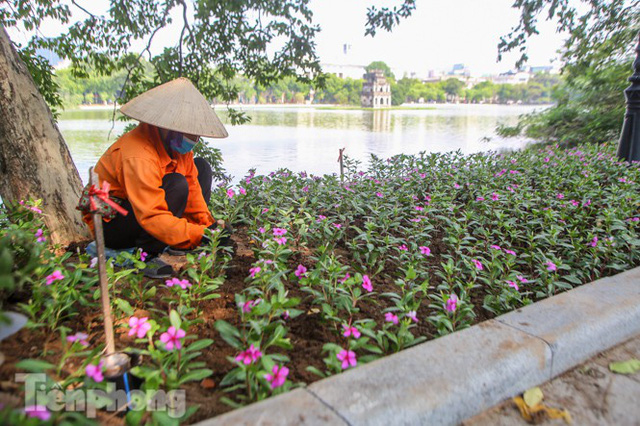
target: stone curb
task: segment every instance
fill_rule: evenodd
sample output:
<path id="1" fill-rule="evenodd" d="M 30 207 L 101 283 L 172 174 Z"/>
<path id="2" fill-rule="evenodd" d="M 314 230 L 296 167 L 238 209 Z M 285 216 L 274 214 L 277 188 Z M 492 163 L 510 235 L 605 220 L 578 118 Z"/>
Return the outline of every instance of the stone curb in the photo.
<path id="1" fill-rule="evenodd" d="M 640 334 L 640 267 L 615 276 L 601 279 L 461 331 L 433 340 L 335 376 L 314 383 L 304 389 L 299 389 L 199 423 L 203 426 L 224 425 L 310 425 L 337 424 L 360 425 L 428 425 L 455 424 L 529 388 L 545 382 L 596 354 Z"/>

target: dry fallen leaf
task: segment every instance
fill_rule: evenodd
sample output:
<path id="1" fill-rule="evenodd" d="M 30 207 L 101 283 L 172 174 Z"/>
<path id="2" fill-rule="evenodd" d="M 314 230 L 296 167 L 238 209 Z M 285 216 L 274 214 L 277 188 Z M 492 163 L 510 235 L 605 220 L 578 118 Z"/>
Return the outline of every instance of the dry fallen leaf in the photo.
<path id="1" fill-rule="evenodd" d="M 521 415 L 525 421 L 534 424 L 539 424 L 548 418 L 551 419 L 563 419 L 567 424 L 571 424 L 572 420 L 570 414 L 567 410 L 562 410 L 548 407 L 540 402 L 533 406 L 529 406 L 522 397 L 519 396 L 512 399 L 519 410 Z M 538 391 L 533 392 L 533 396 L 537 399 Z M 541 390 L 539 395 L 542 395 Z"/>
<path id="2" fill-rule="evenodd" d="M 208 378 L 206 378 L 202 380 L 200 384 L 202 388 L 207 389 L 212 389 L 215 387 L 215 383 L 212 379 Z"/>
<path id="3" fill-rule="evenodd" d="M 533 407 L 539 404 L 543 399 L 543 393 L 539 387 L 535 387 L 524 392 L 523 397 L 524 401 L 529 407 Z"/>

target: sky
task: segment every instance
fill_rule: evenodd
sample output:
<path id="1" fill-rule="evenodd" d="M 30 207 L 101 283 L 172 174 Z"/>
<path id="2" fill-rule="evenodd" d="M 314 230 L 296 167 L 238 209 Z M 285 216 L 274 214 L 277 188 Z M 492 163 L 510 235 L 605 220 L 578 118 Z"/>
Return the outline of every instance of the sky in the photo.
<path id="1" fill-rule="evenodd" d="M 505 35 L 518 23 L 519 11 L 511 8 L 514 0 L 419 0 L 412 16 L 404 20 L 390 33 L 381 30 L 374 38 L 364 35 L 367 7 L 373 4 L 388 7 L 401 4 L 401 0 L 311 0 L 310 6 L 314 14 L 314 20 L 322 29 L 316 38 L 318 55 L 323 63 L 367 66 L 371 61 L 381 60 L 390 65 L 396 74 L 415 72 L 419 75 L 425 75 L 429 70 L 448 71 L 455 64 L 462 63 L 475 75 L 495 74 L 513 69 L 518 54 L 507 55 L 497 64 L 497 46 L 500 36 Z M 529 65 L 540 66 L 552 64 L 563 41 L 563 35 L 556 33 L 554 24 L 542 21 L 539 25 L 540 34 L 529 41 Z M 164 46 L 175 43 L 177 23 L 175 28 L 166 28 L 157 34 L 154 44 L 153 53 L 160 52 Z M 108 0 L 79 1 L 93 13 L 100 14 L 107 10 Z M 55 22 L 46 22 L 39 30 L 46 36 L 58 35 L 65 29 Z M 12 30 L 9 35 L 16 41 L 25 41 L 28 34 Z M 83 12 L 71 5 L 75 19 L 84 18 Z M 346 56 L 342 50 L 345 44 L 351 46 Z M 138 49 L 146 43 L 139 42 Z M 176 16 L 176 23 L 182 19 Z"/>

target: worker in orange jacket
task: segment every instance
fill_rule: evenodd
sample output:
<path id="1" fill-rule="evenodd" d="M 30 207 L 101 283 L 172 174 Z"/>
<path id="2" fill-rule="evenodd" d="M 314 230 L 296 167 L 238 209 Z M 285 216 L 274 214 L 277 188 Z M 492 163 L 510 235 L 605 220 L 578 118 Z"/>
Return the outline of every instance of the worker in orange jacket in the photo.
<path id="1" fill-rule="evenodd" d="M 136 128 L 122 136 L 103 154 L 95 168 L 100 183 L 107 181 L 110 185 L 109 196 L 131 213 L 126 216 L 118 215 L 111 220 L 105 219 L 103 224 L 106 247 L 114 249 L 137 247 L 147 253 L 145 274 L 152 277 L 166 277 L 172 273 L 171 267 L 159 259 L 158 255 L 166 250 L 176 254 L 194 248 L 201 244 L 206 229 L 225 225 L 222 221 L 216 222 L 208 209 L 212 183 L 212 168 L 204 159 L 193 157 L 192 150 L 203 136 L 218 138 L 228 137 L 228 133 L 206 100 L 187 78 L 179 78 L 150 90 L 128 102 L 120 110 L 123 114 L 141 122 Z M 85 220 L 92 228 L 91 215 L 85 215 Z"/>

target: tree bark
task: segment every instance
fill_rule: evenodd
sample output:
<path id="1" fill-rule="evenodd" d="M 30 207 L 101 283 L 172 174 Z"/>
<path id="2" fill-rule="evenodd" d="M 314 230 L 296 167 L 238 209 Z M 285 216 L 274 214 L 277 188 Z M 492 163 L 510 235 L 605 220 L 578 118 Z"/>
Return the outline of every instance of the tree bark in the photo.
<path id="1" fill-rule="evenodd" d="M 75 209 L 82 190 L 82 181 L 72 160 L 67 146 L 44 99 L 38 90 L 26 66 L 17 53 L 4 28 L 0 25 L 0 195 L 6 203 L 30 198 L 42 200 L 43 219 L 51 234 L 51 242 L 66 245 L 71 242 L 89 238 L 88 229 L 81 219 L 81 213 Z"/>

